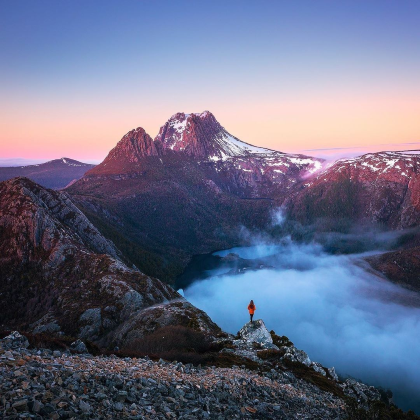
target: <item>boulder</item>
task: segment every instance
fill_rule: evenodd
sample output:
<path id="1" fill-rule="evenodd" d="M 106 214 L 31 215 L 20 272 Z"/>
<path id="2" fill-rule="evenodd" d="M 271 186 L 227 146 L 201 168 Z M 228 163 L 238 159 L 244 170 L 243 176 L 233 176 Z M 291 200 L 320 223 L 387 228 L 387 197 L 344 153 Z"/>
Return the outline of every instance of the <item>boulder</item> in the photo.
<path id="1" fill-rule="evenodd" d="M 281 349 L 285 351 L 285 354 L 283 355 L 283 359 L 287 359 L 292 361 L 293 362 L 299 362 L 309 367 L 312 363 L 307 353 L 302 350 L 298 350 L 295 346 L 290 346 L 292 347 L 282 347 Z"/>
<path id="2" fill-rule="evenodd" d="M 328 369 L 328 372 L 335 381 L 339 381 L 339 379 L 334 367 L 332 367 Z"/>
<path id="3" fill-rule="evenodd" d="M 17 331 L 13 331 L 12 333 L 5 337 L 2 341 L 3 348 L 8 349 L 16 349 L 23 348 L 25 349 L 29 347 L 29 342 L 26 337 L 22 335 Z"/>
<path id="4" fill-rule="evenodd" d="M 260 344 L 262 348 L 267 349 L 278 349 L 278 347 L 274 344 L 271 335 L 264 324 L 263 320 L 259 319 L 248 323 L 244 325 L 238 333 L 240 339 L 250 344 L 254 342 Z"/>
<path id="5" fill-rule="evenodd" d="M 101 328 L 101 308 L 89 308 L 80 316 L 79 321 L 85 325 L 81 328 L 79 336 L 84 339 L 96 337 L 99 333 Z"/>
<path id="6" fill-rule="evenodd" d="M 343 383 L 339 385 L 343 390 L 346 395 L 356 399 L 361 407 L 368 409 L 372 401 L 378 401 L 382 398 L 379 390 L 372 386 L 369 386 L 363 383 L 357 381 L 353 379 L 348 379 Z"/>
<path id="7" fill-rule="evenodd" d="M 70 350 L 75 353 L 82 354 L 84 354 L 89 353 L 87 348 L 84 342 L 79 339 L 70 344 Z"/>
<path id="8" fill-rule="evenodd" d="M 311 368 L 315 371 L 319 373 L 324 376 L 326 376 L 326 372 L 322 365 L 320 363 L 316 362 L 312 362 L 311 364 Z M 334 369 L 333 367 L 332 369 Z"/>

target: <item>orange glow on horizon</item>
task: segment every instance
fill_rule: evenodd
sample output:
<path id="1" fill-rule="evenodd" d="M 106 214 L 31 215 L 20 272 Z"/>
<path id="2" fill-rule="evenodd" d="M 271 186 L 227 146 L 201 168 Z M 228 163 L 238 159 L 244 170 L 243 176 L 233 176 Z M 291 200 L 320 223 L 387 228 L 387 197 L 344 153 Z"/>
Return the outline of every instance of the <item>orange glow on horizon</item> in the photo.
<path id="1" fill-rule="evenodd" d="M 391 92 L 372 95 L 352 94 L 326 94 L 322 95 L 285 97 L 279 100 L 270 99 L 256 102 L 239 100 L 228 103 L 212 101 L 206 104 L 201 100 L 189 104 L 180 103 L 178 109 L 174 109 L 172 104 L 163 105 L 158 109 L 148 108 L 147 104 L 127 103 L 122 107 L 116 108 L 102 104 L 87 104 L 85 109 L 67 107 L 69 104 L 41 104 L 39 109 L 0 110 L 5 117 L 0 123 L 0 157 L 44 158 L 51 159 L 64 156 L 82 160 L 102 160 L 126 132 L 141 125 L 154 138 L 158 132 L 159 128 L 175 111 L 198 112 L 208 109 L 229 132 L 240 139 L 249 143 L 287 152 L 300 152 L 310 149 L 363 147 L 368 146 L 380 149 L 380 145 L 420 142 L 420 95 L 405 95 Z"/>

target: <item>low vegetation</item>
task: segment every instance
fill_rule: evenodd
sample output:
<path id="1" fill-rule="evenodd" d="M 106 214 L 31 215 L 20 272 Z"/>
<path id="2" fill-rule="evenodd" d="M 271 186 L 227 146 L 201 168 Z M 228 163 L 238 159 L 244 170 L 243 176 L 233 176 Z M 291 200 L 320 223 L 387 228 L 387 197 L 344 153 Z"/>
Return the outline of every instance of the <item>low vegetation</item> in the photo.
<path id="1" fill-rule="evenodd" d="M 279 347 L 291 347 L 294 345 L 293 342 L 290 341 L 288 337 L 284 336 L 279 336 L 273 331 L 275 330 L 271 330 L 270 333 L 271 336 L 274 344 Z"/>

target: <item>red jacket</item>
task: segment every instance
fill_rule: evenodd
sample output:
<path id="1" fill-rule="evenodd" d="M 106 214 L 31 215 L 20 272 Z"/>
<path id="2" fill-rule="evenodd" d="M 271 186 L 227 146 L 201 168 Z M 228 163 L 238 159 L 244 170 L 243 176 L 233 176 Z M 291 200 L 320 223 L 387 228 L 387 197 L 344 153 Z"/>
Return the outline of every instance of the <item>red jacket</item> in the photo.
<path id="1" fill-rule="evenodd" d="M 255 303 L 254 305 L 249 304 L 248 307 L 249 314 L 254 314 L 254 313 L 256 309 Z"/>

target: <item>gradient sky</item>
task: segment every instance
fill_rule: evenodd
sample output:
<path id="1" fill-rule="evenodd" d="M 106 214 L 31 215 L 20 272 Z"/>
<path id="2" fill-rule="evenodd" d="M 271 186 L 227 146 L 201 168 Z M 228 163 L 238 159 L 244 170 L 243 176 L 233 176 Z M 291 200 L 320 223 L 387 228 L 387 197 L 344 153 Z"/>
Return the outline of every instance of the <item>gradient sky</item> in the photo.
<path id="1" fill-rule="evenodd" d="M 153 137 L 168 118 L 177 111 L 194 112 L 210 110 L 227 130 L 244 141 L 284 151 L 305 151 L 309 154 L 329 153 L 312 150 L 344 148 L 399 149 L 420 148 L 420 0 L 383 0 L 193 1 L 114 1 L 0 0 L 0 158 L 54 158 L 65 156 L 87 161 L 100 161 L 124 134 L 134 127 L 141 126 Z"/>

